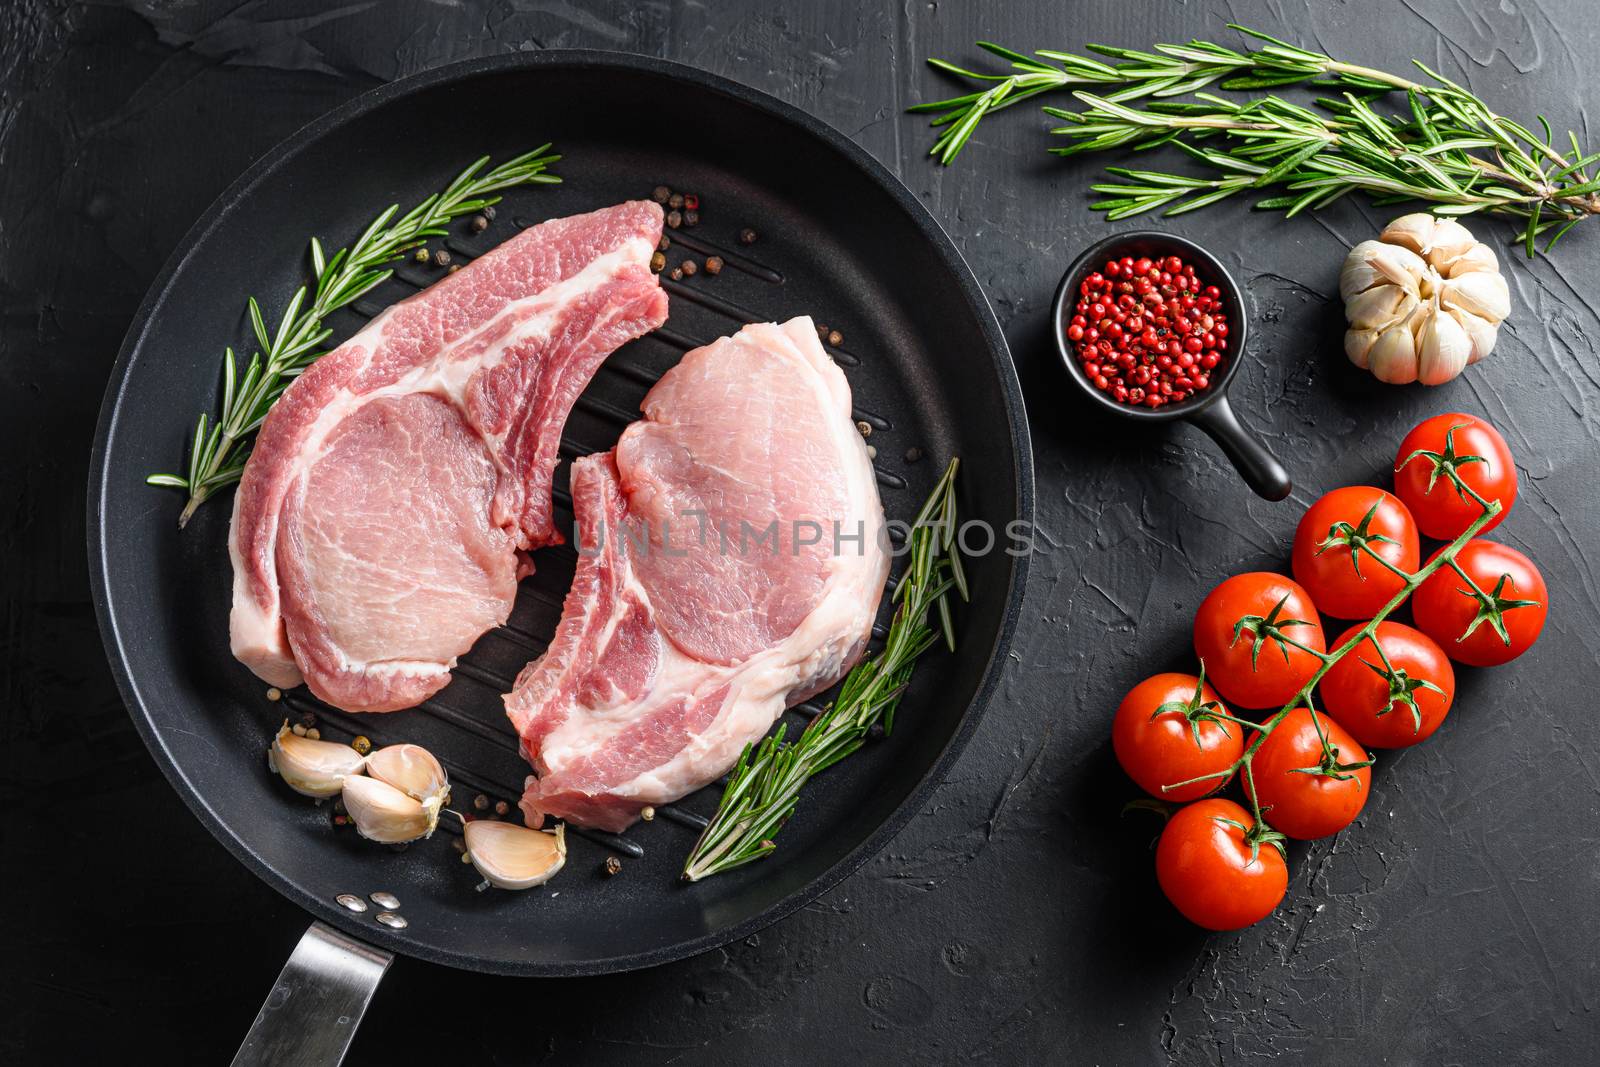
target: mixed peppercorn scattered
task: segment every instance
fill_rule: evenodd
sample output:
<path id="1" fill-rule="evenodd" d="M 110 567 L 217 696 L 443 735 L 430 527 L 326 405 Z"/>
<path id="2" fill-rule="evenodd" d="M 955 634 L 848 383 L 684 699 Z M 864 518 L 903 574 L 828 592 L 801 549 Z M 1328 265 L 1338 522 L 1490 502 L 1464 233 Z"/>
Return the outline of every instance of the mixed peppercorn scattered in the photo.
<path id="1" fill-rule="evenodd" d="M 1229 326 L 1220 288 L 1202 283 L 1193 266 L 1175 255 L 1157 258 L 1127 256 L 1109 261 L 1081 283 L 1075 313 L 1065 331 L 1091 384 L 1119 403 L 1155 409 L 1187 399 L 1207 389 L 1226 355 Z"/>

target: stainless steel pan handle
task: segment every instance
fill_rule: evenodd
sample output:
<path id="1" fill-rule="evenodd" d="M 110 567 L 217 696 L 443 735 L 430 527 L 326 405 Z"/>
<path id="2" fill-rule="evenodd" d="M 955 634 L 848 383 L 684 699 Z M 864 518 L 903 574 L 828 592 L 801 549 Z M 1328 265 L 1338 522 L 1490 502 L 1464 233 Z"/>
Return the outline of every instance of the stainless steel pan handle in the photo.
<path id="1" fill-rule="evenodd" d="M 314 922 L 302 937 L 273 986 L 231 1064 L 235 1067 L 321 1067 L 342 1062 L 370 1001 L 394 956 L 344 935 L 320 922 Z"/>

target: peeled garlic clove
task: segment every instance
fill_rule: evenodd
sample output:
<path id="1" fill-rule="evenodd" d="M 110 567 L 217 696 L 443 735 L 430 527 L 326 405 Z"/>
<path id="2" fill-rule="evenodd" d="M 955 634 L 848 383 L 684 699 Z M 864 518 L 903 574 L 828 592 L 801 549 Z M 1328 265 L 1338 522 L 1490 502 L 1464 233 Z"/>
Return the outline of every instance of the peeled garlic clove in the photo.
<path id="1" fill-rule="evenodd" d="M 1358 294 L 1346 304 L 1346 316 L 1351 327 L 1358 330 L 1386 327 L 1398 316 L 1409 294 L 1406 290 L 1391 284 L 1384 284 Z"/>
<path id="2" fill-rule="evenodd" d="M 1454 310 L 1449 312 L 1470 338 L 1472 347 L 1466 363 L 1470 365 L 1482 359 L 1492 351 L 1497 341 L 1498 326 L 1476 316 L 1459 310 Z"/>
<path id="3" fill-rule="evenodd" d="M 1392 221 L 1381 233 L 1379 240 L 1386 243 L 1402 246 L 1417 254 L 1424 254 L 1432 245 L 1436 220 L 1434 216 L 1424 211 L 1403 216 Z"/>
<path id="4" fill-rule="evenodd" d="M 1416 344 L 1410 324 L 1402 321 L 1379 334 L 1368 354 L 1368 365 L 1375 377 L 1382 381 L 1393 384 L 1404 384 L 1417 380 L 1418 362 Z"/>
<path id="5" fill-rule="evenodd" d="M 553 832 L 534 830 L 507 822 L 479 819 L 464 824 L 464 836 L 467 853 L 476 868 L 491 885 L 510 890 L 528 889 L 543 884 L 561 870 L 566 860 L 567 851 L 564 838 L 564 824 L 558 825 Z"/>
<path id="6" fill-rule="evenodd" d="M 342 799 L 348 814 L 363 837 L 382 843 L 402 843 L 428 837 L 435 828 L 442 802 L 437 796 L 420 801 L 380 779 L 354 774 L 344 780 Z"/>
<path id="7" fill-rule="evenodd" d="M 359 775 L 365 758 L 349 746 L 326 741 L 317 740 L 294 734 L 286 720 L 268 750 L 268 767 L 297 792 L 310 797 L 323 798 L 338 795 L 347 777 Z"/>
<path id="8" fill-rule="evenodd" d="M 1365 369 L 1369 368 L 1369 353 L 1379 334 L 1378 330 L 1347 330 L 1344 343 L 1346 355 L 1357 368 Z"/>
<path id="9" fill-rule="evenodd" d="M 1499 273 L 1473 272 L 1446 281 L 1442 287 L 1440 299 L 1444 307 L 1460 310 L 1487 320 L 1490 324 L 1497 324 L 1509 314 L 1509 289 L 1503 277 Z"/>
<path id="10" fill-rule="evenodd" d="M 1472 349 L 1471 338 L 1454 317 L 1447 313 L 1437 310 L 1430 314 L 1426 323 L 1419 332 L 1417 350 L 1417 379 L 1425 385 L 1437 385 L 1454 379 L 1465 369 Z"/>
<path id="11" fill-rule="evenodd" d="M 399 744 L 385 747 L 374 752 L 367 758 L 366 774 L 397 789 L 421 803 L 437 797 L 441 805 L 448 802 L 449 793 L 446 773 L 436 758 L 423 747 L 413 744 Z"/>

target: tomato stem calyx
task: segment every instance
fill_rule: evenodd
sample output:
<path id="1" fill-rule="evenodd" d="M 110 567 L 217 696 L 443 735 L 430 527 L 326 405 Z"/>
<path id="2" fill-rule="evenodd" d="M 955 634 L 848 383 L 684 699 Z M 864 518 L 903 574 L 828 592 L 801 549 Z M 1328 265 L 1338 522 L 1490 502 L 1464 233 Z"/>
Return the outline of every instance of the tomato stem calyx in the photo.
<path id="1" fill-rule="evenodd" d="M 1204 747 L 1200 732 L 1201 720 L 1215 722 L 1225 737 L 1231 737 L 1225 722 L 1231 721 L 1237 723 L 1241 721 L 1224 712 L 1217 701 L 1204 699 L 1203 693 L 1205 685 L 1205 670 L 1203 659 L 1194 691 L 1188 700 L 1168 701 L 1158 706 L 1150 717 L 1151 722 L 1165 714 L 1175 713 L 1183 716 L 1189 724 L 1195 744 L 1200 748 Z"/>
<path id="2" fill-rule="evenodd" d="M 1360 577 L 1359 561 L 1361 552 L 1365 550 L 1381 563 L 1388 564 L 1370 545 L 1377 544 L 1399 544 L 1395 539 L 1382 534 L 1370 533 L 1370 526 L 1382 501 L 1381 495 L 1363 517 L 1358 525 L 1352 526 L 1349 522 L 1339 521 L 1330 526 L 1328 536 L 1318 544 L 1317 556 L 1334 547 L 1342 546 L 1350 549 L 1352 566 L 1356 574 Z"/>
<path id="3" fill-rule="evenodd" d="M 1442 451 L 1419 449 L 1409 455 L 1394 468 L 1397 474 L 1415 459 L 1424 458 L 1432 465 L 1425 492 L 1431 494 L 1440 475 L 1446 475 L 1463 501 L 1469 495 L 1479 504 L 1486 507 L 1487 501 L 1463 481 L 1458 468 L 1471 463 L 1487 463 L 1486 457 L 1479 455 L 1456 455 L 1453 437 L 1454 432 L 1468 424 L 1457 424 L 1446 430 L 1445 443 Z"/>
<path id="4" fill-rule="evenodd" d="M 1365 659 L 1360 660 L 1364 665 L 1385 679 L 1390 689 L 1385 706 L 1374 714 L 1379 717 L 1389 714 L 1397 704 L 1402 704 L 1409 708 L 1413 721 L 1414 733 L 1420 734 L 1422 727 L 1422 714 L 1415 698 L 1415 692 L 1419 689 L 1427 689 L 1442 694 L 1445 690 L 1426 678 L 1412 678 L 1404 668 L 1396 668 L 1388 664 L 1385 656 L 1385 666 L 1379 666 Z M 1375 636 L 1372 643 L 1378 644 Z"/>
<path id="5" fill-rule="evenodd" d="M 1506 598 L 1501 595 L 1508 581 L 1512 581 L 1511 575 L 1502 573 L 1493 590 L 1487 594 L 1466 575 L 1452 557 L 1450 565 L 1467 582 L 1468 588 L 1459 588 L 1460 592 L 1475 599 L 1478 604 L 1478 610 L 1464 632 L 1457 639 L 1458 643 L 1464 641 L 1486 621 L 1506 645 L 1510 646 L 1512 642 L 1503 620 L 1503 613 L 1508 610 L 1539 605 L 1536 600 Z"/>
<path id="6" fill-rule="evenodd" d="M 1270 639 L 1276 643 L 1287 664 L 1289 662 L 1288 649 L 1290 645 L 1316 655 L 1322 655 L 1287 637 L 1283 632 L 1284 628 L 1292 626 L 1311 626 L 1307 620 L 1279 617 L 1290 595 L 1286 593 L 1274 606 L 1267 616 L 1247 615 L 1240 617 L 1235 624 L 1232 643 L 1236 643 L 1247 629 L 1253 636 L 1251 655 L 1252 670 L 1257 667 L 1261 647 Z"/>

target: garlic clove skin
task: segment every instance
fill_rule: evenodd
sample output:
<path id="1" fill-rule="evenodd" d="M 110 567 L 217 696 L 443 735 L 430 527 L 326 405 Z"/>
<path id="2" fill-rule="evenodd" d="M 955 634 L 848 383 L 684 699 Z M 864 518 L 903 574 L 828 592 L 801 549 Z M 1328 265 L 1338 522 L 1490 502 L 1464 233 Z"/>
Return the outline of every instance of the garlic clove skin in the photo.
<path id="1" fill-rule="evenodd" d="M 339 794 L 347 778 L 360 774 L 366 759 L 349 746 L 295 735 L 286 720 L 268 750 L 268 767 L 298 793 L 315 798 L 328 798 Z"/>
<path id="2" fill-rule="evenodd" d="M 368 775 L 399 790 L 418 802 L 426 802 L 437 797 L 440 807 L 449 800 L 449 790 L 447 776 L 441 764 L 429 751 L 415 744 L 398 744 L 384 747 L 370 754 L 365 768 Z"/>
<path id="3" fill-rule="evenodd" d="M 1358 294 L 1346 304 L 1346 315 L 1351 328 L 1359 330 L 1385 328 L 1397 318 L 1405 317 L 1417 303 L 1417 297 L 1399 286 L 1383 284 Z"/>
<path id="4" fill-rule="evenodd" d="M 1405 248 L 1369 239 L 1356 245 L 1347 256 L 1340 277 L 1341 298 L 1347 302 L 1357 295 L 1385 282 L 1407 288 L 1414 288 L 1427 271 L 1427 263 L 1419 256 Z"/>
<path id="5" fill-rule="evenodd" d="M 1478 243 L 1466 252 L 1452 260 L 1444 273 L 1447 278 L 1456 278 L 1469 273 L 1481 272 L 1499 274 L 1499 265 L 1497 255 L 1489 245 Z"/>
<path id="6" fill-rule="evenodd" d="M 1429 250 L 1426 254 L 1435 267 L 1446 268 L 1460 257 L 1470 252 L 1477 242 L 1469 230 L 1459 222 L 1449 218 L 1435 219 Z"/>
<path id="7" fill-rule="evenodd" d="M 1407 384 L 1418 379 L 1418 361 L 1416 343 L 1411 325 L 1407 322 L 1400 322 L 1381 332 L 1368 353 L 1368 366 L 1375 377 L 1389 384 Z"/>
<path id="8" fill-rule="evenodd" d="M 1394 220 L 1380 233 L 1379 241 L 1400 246 L 1420 255 L 1424 255 L 1432 246 L 1436 218 L 1425 211 L 1406 215 Z"/>
<path id="9" fill-rule="evenodd" d="M 1497 324 L 1506 318 L 1510 312 L 1508 284 L 1500 274 L 1475 271 L 1449 280 L 1441 287 L 1440 302 L 1447 308 L 1459 310 L 1486 320 L 1491 324 Z"/>
<path id="10" fill-rule="evenodd" d="M 1426 385 L 1439 385 L 1454 379 L 1466 368 L 1472 348 L 1472 341 L 1467 332 L 1453 316 L 1442 310 L 1435 309 L 1429 313 L 1425 323 L 1419 331 L 1417 349 L 1417 380 Z"/>
<path id="11" fill-rule="evenodd" d="M 372 777 L 357 775 L 346 778 L 342 791 L 342 799 L 348 814 L 363 837 L 381 843 L 405 843 L 430 836 L 436 826 L 442 801 L 436 797 L 420 801 L 387 783 Z"/>
<path id="12" fill-rule="evenodd" d="M 1471 341 L 1472 348 L 1467 360 L 1467 366 L 1477 362 L 1492 352 L 1497 341 L 1498 326 L 1475 315 L 1457 310 L 1452 310 L 1448 312 L 1466 332 Z"/>
<path id="13" fill-rule="evenodd" d="M 563 868 L 566 860 L 567 850 L 564 838 L 564 824 L 558 825 L 554 831 L 540 831 L 506 822 L 478 819 L 465 823 L 463 832 L 468 856 L 475 867 L 490 884 L 509 890 L 522 890 L 544 884 Z"/>
<path id="14" fill-rule="evenodd" d="M 1379 330 L 1367 330 L 1346 330 L 1344 345 L 1346 353 L 1351 362 L 1360 369 L 1369 369 L 1369 353 L 1379 335 Z"/>

